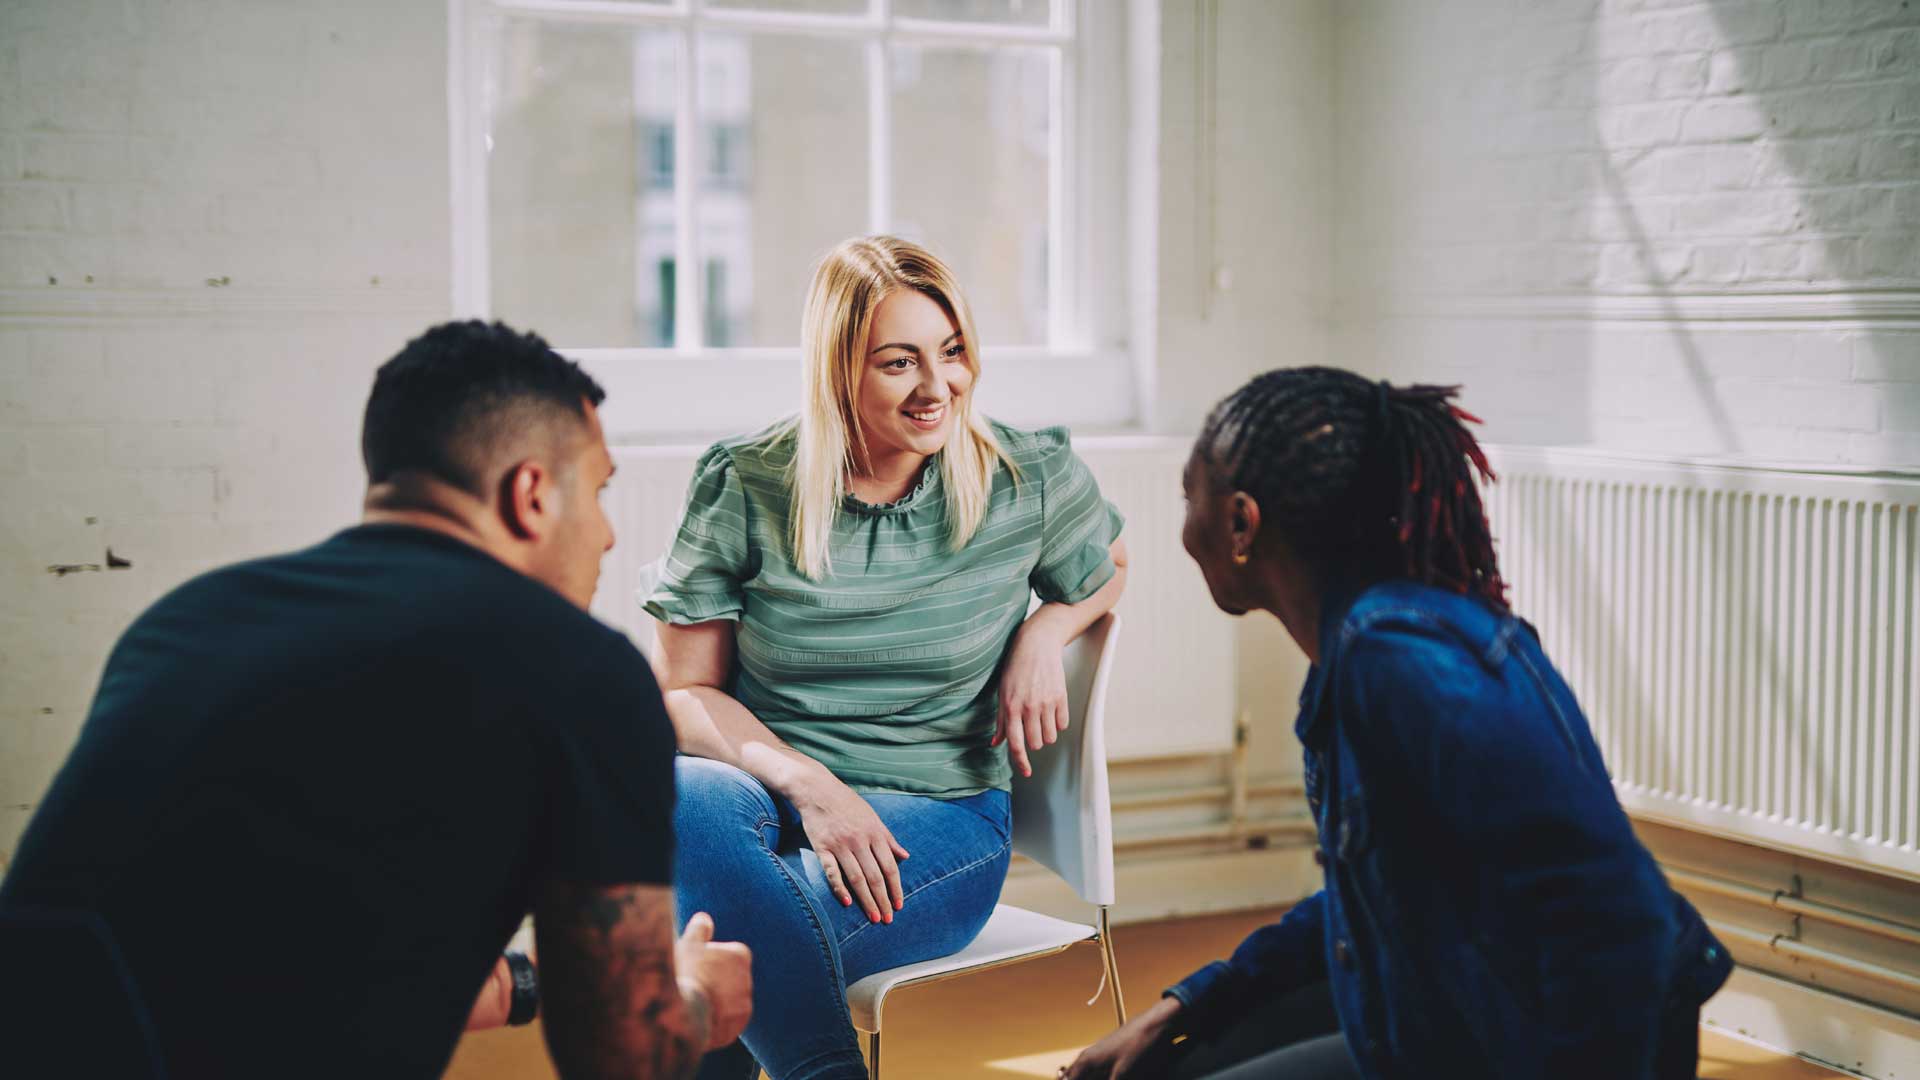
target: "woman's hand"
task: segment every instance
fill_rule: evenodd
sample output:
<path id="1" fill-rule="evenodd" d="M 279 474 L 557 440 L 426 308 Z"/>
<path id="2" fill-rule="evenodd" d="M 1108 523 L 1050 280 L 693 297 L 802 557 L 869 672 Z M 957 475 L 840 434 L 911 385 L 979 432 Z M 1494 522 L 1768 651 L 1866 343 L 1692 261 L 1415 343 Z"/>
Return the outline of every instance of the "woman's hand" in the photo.
<path id="1" fill-rule="evenodd" d="M 909 856 L 865 799 L 822 769 L 803 791 L 790 796 L 801 816 L 803 829 L 821 864 L 826 880 L 844 906 L 858 901 L 871 921 L 889 923 L 904 901 L 897 861 Z"/>
<path id="2" fill-rule="evenodd" d="M 1140 1075 L 1151 1075 L 1159 1067 L 1171 1045 L 1173 1022 L 1183 1007 L 1177 998 L 1163 997 L 1154 1007 L 1138 1015 L 1085 1050 L 1058 1074 L 1064 1080 L 1123 1080 L 1141 1070 Z"/>
<path id="3" fill-rule="evenodd" d="M 1054 743 L 1069 723 L 1063 656 L 1066 641 L 1031 621 L 1017 633 L 1001 674 L 997 731 L 990 745 L 1008 744 L 1010 758 L 1023 777 L 1032 775 L 1029 752 Z"/>

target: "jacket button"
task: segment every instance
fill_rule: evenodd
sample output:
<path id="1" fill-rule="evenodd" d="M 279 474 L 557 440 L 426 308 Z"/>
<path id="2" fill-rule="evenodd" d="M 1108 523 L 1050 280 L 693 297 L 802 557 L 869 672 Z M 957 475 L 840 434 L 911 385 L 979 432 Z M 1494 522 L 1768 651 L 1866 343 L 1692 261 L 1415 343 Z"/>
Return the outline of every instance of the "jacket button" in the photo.
<path id="1" fill-rule="evenodd" d="M 1353 966 L 1353 961 L 1351 948 L 1343 938 L 1335 941 L 1334 952 L 1335 960 L 1342 969 L 1352 970 Z"/>

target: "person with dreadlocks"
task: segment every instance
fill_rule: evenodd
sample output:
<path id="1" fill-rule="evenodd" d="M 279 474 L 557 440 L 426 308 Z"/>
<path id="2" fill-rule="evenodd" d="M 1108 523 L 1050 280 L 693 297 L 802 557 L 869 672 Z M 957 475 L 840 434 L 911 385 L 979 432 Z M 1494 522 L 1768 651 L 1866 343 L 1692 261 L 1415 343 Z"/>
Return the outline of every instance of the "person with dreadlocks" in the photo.
<path id="1" fill-rule="evenodd" d="M 1207 419 L 1186 467 L 1184 541 L 1219 607 L 1235 615 L 1258 609 L 1276 615 L 1311 661 L 1296 723 L 1325 887 L 1249 937 L 1228 960 L 1207 965 L 1060 1072 L 1073 1080 L 1138 1080 L 1145 1077 L 1359 1077 L 1436 1076 L 1666 1078 L 1695 1076 L 1699 1006 L 1727 979 L 1732 962 L 1695 910 L 1669 886 L 1620 807 L 1585 717 L 1529 626 L 1511 612 L 1477 484 L 1495 479 L 1451 387 L 1378 384 L 1341 370 L 1313 367 L 1266 372 L 1224 400 Z M 1336 1018 L 1313 1024 L 1314 983 Z"/>

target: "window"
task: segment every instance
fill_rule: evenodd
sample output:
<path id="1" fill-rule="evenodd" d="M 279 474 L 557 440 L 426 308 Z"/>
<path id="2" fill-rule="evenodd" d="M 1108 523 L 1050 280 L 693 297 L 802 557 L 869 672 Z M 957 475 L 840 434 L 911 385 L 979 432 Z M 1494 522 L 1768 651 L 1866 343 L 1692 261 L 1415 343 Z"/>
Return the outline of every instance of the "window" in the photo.
<path id="1" fill-rule="evenodd" d="M 1135 417 L 1124 311 L 1131 237 L 1126 189 L 1126 5 L 1059 0 L 454 0 L 452 26 L 455 309 L 537 330 L 609 384 L 609 430 L 647 438 L 743 429 L 792 411 L 798 400 L 798 338 L 805 289 L 814 260 L 848 236 L 887 231 L 925 243 L 953 264 L 974 310 L 985 371 L 983 406 L 1011 421 L 1122 425 Z"/>
<path id="2" fill-rule="evenodd" d="M 647 155 L 646 171 L 648 188 L 655 191 L 671 190 L 673 183 L 674 151 L 674 134 L 670 123 L 643 122 L 644 131 L 643 140 Z"/>

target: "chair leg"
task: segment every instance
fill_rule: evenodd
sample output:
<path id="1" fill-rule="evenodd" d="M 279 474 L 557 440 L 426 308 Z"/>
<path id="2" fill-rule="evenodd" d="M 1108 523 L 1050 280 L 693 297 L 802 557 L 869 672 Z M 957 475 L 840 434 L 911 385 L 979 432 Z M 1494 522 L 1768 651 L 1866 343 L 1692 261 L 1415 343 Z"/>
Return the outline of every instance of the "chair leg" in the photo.
<path id="1" fill-rule="evenodd" d="M 881 1071 L 881 1034 L 877 1031 L 869 1035 L 868 1052 L 868 1064 L 869 1080 L 880 1080 Z"/>
<path id="2" fill-rule="evenodd" d="M 1108 909 L 1105 905 L 1098 907 L 1098 920 L 1100 935 L 1100 944 L 1107 976 L 1112 991 L 1117 1027 L 1126 1024 L 1127 1015 L 1109 921 Z"/>

